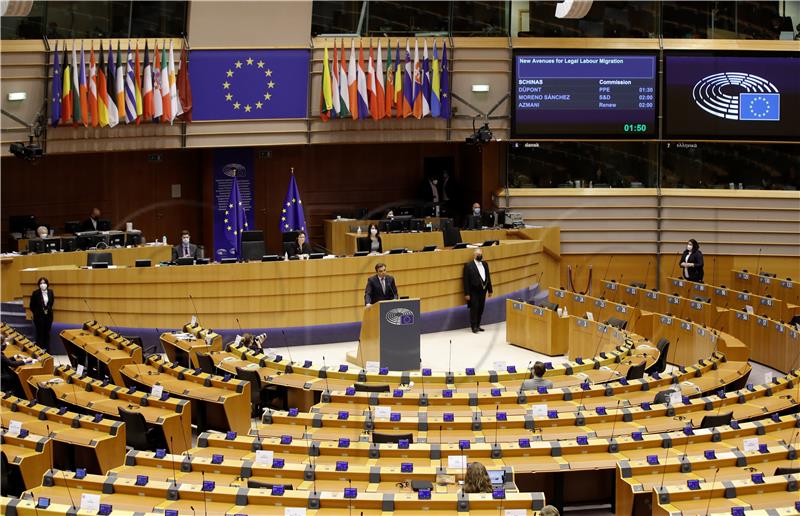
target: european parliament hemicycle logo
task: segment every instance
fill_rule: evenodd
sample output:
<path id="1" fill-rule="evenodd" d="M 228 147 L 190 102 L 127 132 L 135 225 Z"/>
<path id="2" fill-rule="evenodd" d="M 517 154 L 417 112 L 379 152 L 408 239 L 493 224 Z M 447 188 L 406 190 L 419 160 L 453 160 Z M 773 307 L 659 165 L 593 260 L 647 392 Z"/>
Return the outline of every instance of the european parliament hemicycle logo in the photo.
<path id="1" fill-rule="evenodd" d="M 780 93 L 775 85 L 763 78 L 752 74 L 741 72 L 723 72 L 706 76 L 698 81 L 693 88 L 692 96 L 698 107 L 715 116 L 726 119 L 748 121 L 780 121 Z"/>
<path id="2" fill-rule="evenodd" d="M 394 325 L 409 325 L 414 324 L 414 314 L 411 310 L 404 308 L 395 308 L 388 311 L 385 317 L 387 322 Z"/>

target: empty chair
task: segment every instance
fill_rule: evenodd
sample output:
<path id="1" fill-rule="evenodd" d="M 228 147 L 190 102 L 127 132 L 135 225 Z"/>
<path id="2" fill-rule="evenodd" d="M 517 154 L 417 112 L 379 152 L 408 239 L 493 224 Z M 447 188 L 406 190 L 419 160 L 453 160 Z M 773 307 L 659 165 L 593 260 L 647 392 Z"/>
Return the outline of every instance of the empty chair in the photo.
<path id="1" fill-rule="evenodd" d="M 646 283 L 644 282 L 636 281 L 632 281 L 634 282 L 630 282 L 630 286 L 642 289 L 645 289 L 646 287 Z"/>
<path id="2" fill-rule="evenodd" d="M 118 406 L 119 414 L 126 427 L 126 445 L 137 450 L 147 450 L 154 451 L 160 448 L 167 448 L 166 443 L 162 432 L 158 429 L 154 427 L 148 427 L 144 416 L 139 412 L 128 410 Z"/>
<path id="3" fill-rule="evenodd" d="M 707 303 L 711 303 L 711 298 L 709 297 L 703 297 L 697 296 L 699 297 L 695 297 L 695 301 L 700 302 Z"/>
<path id="4" fill-rule="evenodd" d="M 266 407 L 271 400 L 278 397 L 278 391 L 276 386 L 263 386 L 260 375 L 257 369 L 245 369 L 240 367 L 236 367 L 236 374 L 239 379 L 250 382 L 251 386 L 251 396 L 252 416 L 257 416 L 261 414 L 262 407 Z"/>
<path id="5" fill-rule="evenodd" d="M 266 253 L 266 248 L 265 243 L 262 239 L 261 241 L 241 241 L 242 255 L 242 261 L 260 261 Z"/>
<path id="6" fill-rule="evenodd" d="M 206 353 L 197 353 L 196 355 L 198 364 L 200 368 L 204 373 L 211 374 L 216 374 L 216 367 L 210 354 Z"/>
<path id="7" fill-rule="evenodd" d="M 700 424 L 699 428 L 703 429 L 708 428 L 716 428 L 714 427 L 729 425 L 732 419 L 732 412 L 727 413 L 714 415 L 704 416 Z"/>
<path id="8" fill-rule="evenodd" d="M 18 465 L 14 464 L 10 464 L 3 450 L 0 454 L 0 470 L 3 472 L 0 475 L 0 495 L 5 496 L 12 496 L 19 497 L 25 489 L 25 487 L 21 472 Z"/>
<path id="9" fill-rule="evenodd" d="M 36 398 L 37 402 L 50 407 L 58 408 L 61 405 L 54 391 L 51 387 L 39 387 L 36 394 Z"/>
<path id="10" fill-rule="evenodd" d="M 557 311 L 558 307 L 558 304 L 547 301 L 543 301 L 543 302 L 538 303 L 538 306 L 546 308 L 553 311 Z"/>
<path id="11" fill-rule="evenodd" d="M 185 368 L 192 368 L 190 361 L 189 356 L 187 352 L 179 348 L 175 347 L 174 350 L 175 357 L 174 362 Z"/>
<path id="12" fill-rule="evenodd" d="M 668 339 L 662 337 L 659 341 L 656 346 L 659 352 L 659 356 L 655 363 L 646 369 L 646 374 L 651 374 L 655 372 L 660 373 L 664 372 L 666 368 L 667 360 L 670 344 Z"/>
<path id="13" fill-rule="evenodd" d="M 671 393 L 675 391 L 669 390 L 665 390 L 658 392 L 654 398 L 653 403 L 656 404 L 667 404 L 669 401 Z"/>
<path id="14" fill-rule="evenodd" d="M 626 380 L 632 380 L 639 379 L 643 378 L 645 372 L 646 362 L 642 362 L 641 364 L 636 365 L 629 368 L 626 375 Z"/>
<path id="15" fill-rule="evenodd" d="M 774 475 L 776 476 L 787 475 L 795 475 L 799 473 L 800 473 L 800 467 L 795 468 L 779 467 L 775 469 Z"/>
<path id="16" fill-rule="evenodd" d="M 357 392 L 378 392 L 376 393 L 385 392 L 390 392 L 390 384 L 373 384 L 359 383 L 355 383 L 354 387 Z"/>
<path id="17" fill-rule="evenodd" d="M 388 434 L 376 432 L 373 432 L 372 437 L 372 442 L 377 444 L 384 443 L 393 443 L 397 444 L 402 440 L 408 440 L 409 444 L 413 442 L 413 433 L 399 434 Z"/>
<path id="18" fill-rule="evenodd" d="M 627 321 L 625 320 L 614 317 L 610 317 L 605 323 L 605 324 L 616 328 L 622 330 L 626 329 L 627 325 Z"/>

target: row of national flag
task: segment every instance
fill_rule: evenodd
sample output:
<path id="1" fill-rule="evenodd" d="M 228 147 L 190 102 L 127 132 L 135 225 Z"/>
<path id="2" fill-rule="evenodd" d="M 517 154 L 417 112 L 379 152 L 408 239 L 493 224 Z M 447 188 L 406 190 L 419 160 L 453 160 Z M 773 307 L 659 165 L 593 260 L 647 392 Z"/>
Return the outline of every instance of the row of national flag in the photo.
<path id="1" fill-rule="evenodd" d="M 145 42 L 143 64 L 140 60 L 138 41 L 133 52 L 129 44 L 124 58 L 118 42 L 115 56 L 110 42 L 107 63 L 101 41 L 99 52 L 99 64 L 95 59 L 94 47 L 89 50 L 88 68 L 82 41 L 79 58 L 76 44 L 73 40 L 71 59 L 67 52 L 67 44 L 63 43 L 63 57 L 59 57 L 58 42 L 54 51 L 51 103 L 51 123 L 53 127 L 71 122 L 73 126 L 112 127 L 122 123 L 138 125 L 142 122 L 154 121 L 171 124 L 178 117 L 187 122 L 191 121 L 192 102 L 187 51 L 182 47 L 179 66 L 176 72 L 172 41 L 168 48 L 162 44 L 160 51 L 156 42 L 152 63 L 148 46 Z"/>
<path id="2" fill-rule="evenodd" d="M 370 39 L 366 66 L 364 49 L 360 43 L 357 58 L 355 45 L 352 40 L 348 64 L 345 55 L 344 40 L 338 49 L 335 43 L 331 57 L 327 45 L 324 52 L 320 106 L 320 117 L 324 122 L 332 118 L 373 119 L 414 117 L 418 119 L 428 117 L 448 119 L 451 113 L 449 64 L 446 43 L 442 42 L 442 54 L 440 60 L 435 39 L 433 45 L 432 60 L 429 56 L 427 40 L 424 41 L 421 60 L 417 41 L 415 38 L 413 56 L 407 39 L 404 58 L 402 60 L 399 40 L 392 60 L 391 44 L 387 42 L 386 66 L 383 65 L 383 51 L 380 39 L 374 52 Z"/>

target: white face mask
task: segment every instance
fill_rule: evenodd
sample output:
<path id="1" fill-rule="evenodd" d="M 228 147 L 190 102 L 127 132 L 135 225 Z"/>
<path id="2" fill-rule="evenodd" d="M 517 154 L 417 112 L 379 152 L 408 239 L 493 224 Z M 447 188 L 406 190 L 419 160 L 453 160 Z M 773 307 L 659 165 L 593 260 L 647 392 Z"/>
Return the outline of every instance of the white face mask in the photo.
<path id="1" fill-rule="evenodd" d="M 190 237 L 183 237 L 182 240 L 184 244 L 188 244 L 190 241 Z"/>
<path id="2" fill-rule="evenodd" d="M 40 288 L 42 291 L 46 291 L 48 287 L 46 283 L 42 283 L 40 284 Z"/>
<path id="3" fill-rule="evenodd" d="M 692 245 L 687 245 L 687 251 L 691 252 L 693 248 Z"/>
<path id="4" fill-rule="evenodd" d="M 373 235 L 377 235 L 377 231 L 378 232 L 376 228 L 372 228 L 370 231 L 371 234 Z"/>
<path id="5" fill-rule="evenodd" d="M 438 180 L 436 179 L 434 179 L 430 182 L 434 185 L 437 185 L 438 184 Z"/>
<path id="6" fill-rule="evenodd" d="M 473 208 L 473 211 L 474 215 L 480 215 L 480 208 Z"/>

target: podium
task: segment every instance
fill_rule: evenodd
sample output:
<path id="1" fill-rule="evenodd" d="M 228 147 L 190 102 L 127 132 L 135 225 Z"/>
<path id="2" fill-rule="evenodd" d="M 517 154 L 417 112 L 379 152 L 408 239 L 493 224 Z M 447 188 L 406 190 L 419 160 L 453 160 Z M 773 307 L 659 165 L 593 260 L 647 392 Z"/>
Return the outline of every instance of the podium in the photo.
<path id="1" fill-rule="evenodd" d="M 367 362 L 378 362 L 381 367 L 386 367 L 392 370 L 418 370 L 420 366 L 420 300 L 417 298 L 382 301 L 365 309 L 363 316 L 358 349 L 347 354 L 347 360 L 365 369 Z"/>

